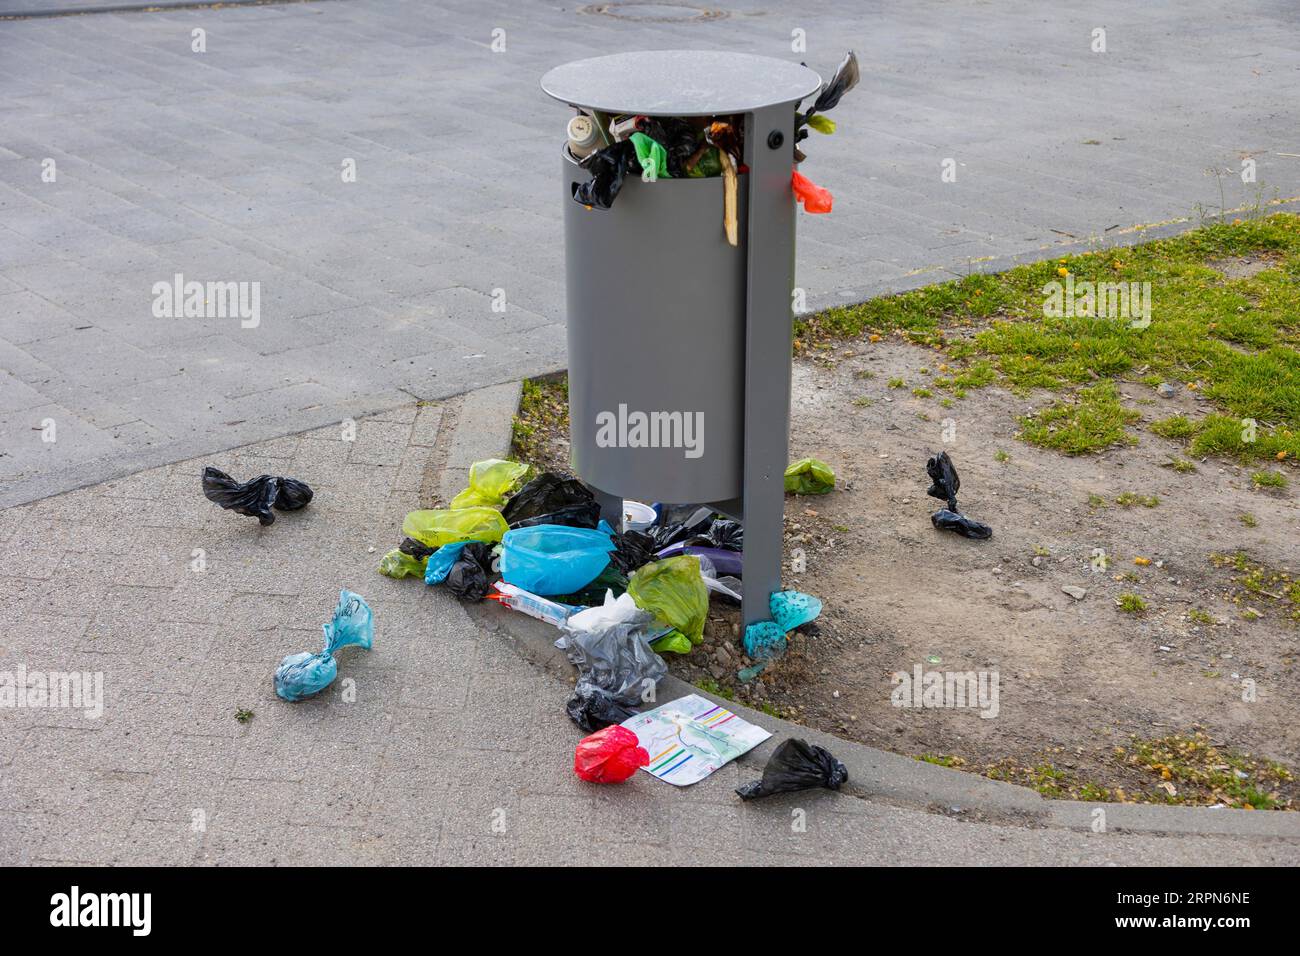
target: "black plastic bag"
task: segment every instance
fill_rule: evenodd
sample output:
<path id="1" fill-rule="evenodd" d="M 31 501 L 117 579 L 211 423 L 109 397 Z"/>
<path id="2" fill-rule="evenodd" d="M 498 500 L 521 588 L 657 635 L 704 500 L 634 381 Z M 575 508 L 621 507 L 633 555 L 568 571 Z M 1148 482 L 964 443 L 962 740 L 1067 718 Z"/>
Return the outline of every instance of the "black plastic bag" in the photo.
<path id="1" fill-rule="evenodd" d="M 713 521 L 705 534 L 695 535 L 687 539 L 685 543 L 692 546 L 712 547 L 737 552 L 743 552 L 743 527 L 739 522 L 729 519 L 719 519 Z"/>
<path id="2" fill-rule="evenodd" d="M 593 500 L 584 503 L 569 505 L 552 512 L 520 520 L 510 524 L 511 529 L 521 528 L 544 524 L 551 524 L 581 528 L 593 529 L 598 526 L 600 518 L 600 505 Z"/>
<path id="3" fill-rule="evenodd" d="M 250 517 L 256 517 L 263 526 L 271 525 L 276 520 L 271 508 L 284 511 L 299 510 L 313 499 L 313 491 L 306 483 L 292 478 L 262 475 L 241 484 L 219 469 L 208 466 L 202 472 L 202 487 L 205 497 L 222 507 Z"/>
<path id="4" fill-rule="evenodd" d="M 418 560 L 426 559 L 438 549 L 426 545 L 410 537 L 404 537 L 399 546 L 398 550 Z"/>
<path id="5" fill-rule="evenodd" d="M 671 510 L 665 510 L 663 521 L 647 530 L 655 541 L 657 550 L 662 550 L 671 545 L 685 542 L 694 537 L 706 536 L 714 520 L 712 511 L 706 507 L 699 507 L 680 520 L 674 522 Z"/>
<path id="6" fill-rule="evenodd" d="M 580 682 L 565 705 L 566 713 L 580 728 L 588 733 L 593 733 L 608 726 L 621 723 L 637 713 L 625 707 L 604 691 L 590 684 Z"/>
<path id="7" fill-rule="evenodd" d="M 947 509 L 940 509 L 931 515 L 932 524 L 936 529 L 953 531 L 967 538 L 980 540 L 992 538 L 992 531 L 990 527 L 961 514 Z"/>
<path id="8" fill-rule="evenodd" d="M 982 540 L 991 538 L 993 533 L 989 526 L 961 514 L 958 508 L 957 498 L 960 482 L 955 466 L 946 451 L 928 458 L 926 468 L 932 483 L 926 495 L 945 501 L 948 506 L 933 513 L 931 517 L 932 524 L 936 529 L 952 531 L 969 539 Z"/>
<path id="9" fill-rule="evenodd" d="M 926 467 L 933 485 L 926 491 L 927 495 L 947 502 L 949 511 L 957 511 L 957 493 L 960 487 L 960 481 L 954 465 L 947 452 L 943 452 L 929 458 Z"/>
<path id="10" fill-rule="evenodd" d="M 465 545 L 459 557 L 448 572 L 445 582 L 446 587 L 460 599 L 472 602 L 481 602 L 489 591 L 489 580 L 493 572 L 493 545 L 488 543 L 472 542 Z"/>
<path id="11" fill-rule="evenodd" d="M 576 478 L 551 472 L 545 472 L 529 481 L 505 503 L 501 511 L 502 516 L 511 527 L 524 520 L 560 512 L 567 508 L 594 503 L 594 494 Z"/>
<path id="12" fill-rule="evenodd" d="M 823 748 L 792 737 L 783 742 L 774 752 L 764 768 L 761 779 L 741 786 L 734 791 L 745 801 L 777 794 L 821 787 L 837 791 L 848 778 L 848 771 L 844 764 Z"/>
<path id="13" fill-rule="evenodd" d="M 670 176 L 674 178 L 683 178 L 689 176 L 684 164 L 694 153 L 698 146 L 699 132 L 688 120 L 676 117 L 647 117 L 639 130 L 664 147 L 666 154 L 666 165 Z"/>
<path id="14" fill-rule="evenodd" d="M 856 55 L 850 50 L 846 54 L 829 82 L 823 85 L 815 102 L 805 115 L 806 117 L 831 110 L 838 104 L 843 95 L 853 89 L 860 80 L 860 72 Z"/>
<path id="15" fill-rule="evenodd" d="M 593 176 L 589 181 L 573 185 L 573 199 L 581 205 L 604 210 L 610 209 L 622 186 L 623 180 L 631 167 L 639 171 L 634 144 L 628 139 L 604 148 L 592 154 L 583 164 Z"/>
<path id="16" fill-rule="evenodd" d="M 646 532 L 636 530 L 613 535 L 615 550 L 610 553 L 610 562 L 619 571 L 627 575 L 653 560 L 658 549 L 654 538 Z"/>

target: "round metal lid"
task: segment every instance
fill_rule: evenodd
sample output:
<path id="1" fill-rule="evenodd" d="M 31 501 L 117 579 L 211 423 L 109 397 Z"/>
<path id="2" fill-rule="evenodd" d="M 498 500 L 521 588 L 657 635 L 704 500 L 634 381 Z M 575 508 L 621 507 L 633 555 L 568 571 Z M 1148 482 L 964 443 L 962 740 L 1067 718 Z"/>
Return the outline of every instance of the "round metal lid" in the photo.
<path id="1" fill-rule="evenodd" d="M 552 69 L 541 78 L 542 91 L 567 104 L 605 112 L 667 116 L 685 116 L 742 113 L 777 104 L 796 102 L 819 90 L 822 78 L 810 68 L 777 58 L 732 52 L 685 50 L 668 50 L 621 53 L 571 62 Z"/>

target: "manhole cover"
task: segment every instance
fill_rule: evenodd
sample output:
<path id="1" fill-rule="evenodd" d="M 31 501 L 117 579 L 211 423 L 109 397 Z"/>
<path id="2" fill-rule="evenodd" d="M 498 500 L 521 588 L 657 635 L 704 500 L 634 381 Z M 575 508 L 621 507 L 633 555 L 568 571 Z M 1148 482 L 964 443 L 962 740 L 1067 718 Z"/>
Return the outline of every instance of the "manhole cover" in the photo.
<path id="1" fill-rule="evenodd" d="M 642 22 L 680 22 L 713 20 L 725 18 L 729 14 L 724 10 L 706 8 L 683 3 L 659 2 L 612 2 L 586 5 L 577 11 L 582 14 L 603 15 L 624 20 Z"/>

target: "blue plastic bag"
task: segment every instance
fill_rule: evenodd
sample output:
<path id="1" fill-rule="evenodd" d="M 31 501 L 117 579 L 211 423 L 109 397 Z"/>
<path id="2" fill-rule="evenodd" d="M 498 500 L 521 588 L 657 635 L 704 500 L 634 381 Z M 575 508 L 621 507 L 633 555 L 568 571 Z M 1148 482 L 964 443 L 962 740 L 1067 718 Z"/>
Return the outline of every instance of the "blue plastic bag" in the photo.
<path id="1" fill-rule="evenodd" d="M 746 628 L 743 639 L 746 654 L 756 660 L 768 660 L 783 655 L 787 645 L 786 633 L 817 618 L 822 609 L 822 602 L 818 598 L 796 591 L 773 592 L 768 603 L 773 620 L 753 623 Z"/>
<path id="2" fill-rule="evenodd" d="M 372 644 L 373 634 L 373 616 L 370 608 L 363 598 L 347 590 L 341 590 L 339 602 L 330 621 L 322 626 L 324 637 L 324 649 L 318 654 L 303 652 L 285 657 L 275 672 L 274 683 L 276 694 L 287 701 L 298 701 L 318 693 L 332 683 L 337 674 L 337 664 L 333 655 L 343 647 L 354 645 L 369 650 Z"/>
<path id="3" fill-rule="evenodd" d="M 425 569 L 424 581 L 428 585 L 434 585 L 442 583 L 447 577 L 452 567 L 460 557 L 462 551 L 469 542 L 456 542 L 442 546 L 429 556 Z"/>
<path id="4" fill-rule="evenodd" d="M 503 579 L 510 584 L 539 595 L 563 595 L 577 592 L 596 578 L 609 563 L 609 555 L 615 548 L 610 527 L 603 519 L 595 530 L 558 525 L 540 525 L 509 530 L 502 538 L 501 571 Z"/>
<path id="5" fill-rule="evenodd" d="M 822 601 L 813 596 L 797 591 L 774 592 L 770 597 L 769 605 L 773 620 L 784 633 L 817 619 L 822 609 Z"/>

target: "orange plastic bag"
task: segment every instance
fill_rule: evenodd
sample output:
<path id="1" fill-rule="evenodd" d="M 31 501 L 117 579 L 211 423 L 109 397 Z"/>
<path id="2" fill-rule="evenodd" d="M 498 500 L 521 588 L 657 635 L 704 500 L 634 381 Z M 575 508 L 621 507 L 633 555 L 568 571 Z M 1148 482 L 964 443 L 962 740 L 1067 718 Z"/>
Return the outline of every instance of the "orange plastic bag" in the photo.
<path id="1" fill-rule="evenodd" d="M 806 213 L 828 213 L 832 211 L 833 199 L 832 194 L 826 189 L 818 186 L 809 180 L 796 169 L 792 171 L 792 185 L 796 200 L 803 203 Z"/>
<path id="2" fill-rule="evenodd" d="M 641 746 L 635 733 L 616 723 L 582 739 L 575 750 L 574 771 L 581 779 L 595 783 L 620 783 L 626 781 L 641 767 L 650 763 L 647 751 Z"/>

